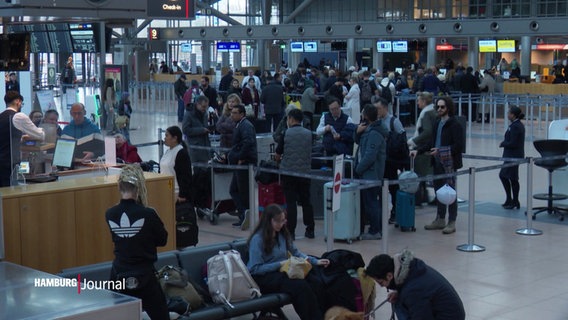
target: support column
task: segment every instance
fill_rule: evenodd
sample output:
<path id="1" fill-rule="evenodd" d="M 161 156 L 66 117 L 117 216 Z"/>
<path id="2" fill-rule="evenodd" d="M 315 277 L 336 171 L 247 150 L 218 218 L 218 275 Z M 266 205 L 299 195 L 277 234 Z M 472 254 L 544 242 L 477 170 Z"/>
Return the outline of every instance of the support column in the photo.
<path id="1" fill-rule="evenodd" d="M 257 51 L 258 61 L 258 65 L 261 71 L 265 69 L 266 69 L 266 60 L 267 62 L 266 55 L 267 52 L 266 47 L 266 40 L 260 39 L 258 40 L 257 41 Z"/>
<path id="2" fill-rule="evenodd" d="M 426 68 L 429 68 L 436 65 L 437 56 L 436 47 L 436 38 L 430 36 L 427 40 L 427 63 Z"/>
<path id="3" fill-rule="evenodd" d="M 242 60 L 241 62 L 242 56 L 241 52 L 235 52 L 233 55 L 233 63 L 232 61 L 233 66 L 233 70 L 240 70 L 242 67 Z M 241 50 L 243 50 L 242 48 Z"/>
<path id="4" fill-rule="evenodd" d="M 380 52 L 377 51 L 376 45 L 372 48 L 373 56 L 373 67 L 377 68 L 380 72 L 383 72 L 384 54 Z"/>
<path id="5" fill-rule="evenodd" d="M 221 67 L 226 67 L 230 66 L 230 53 L 228 52 L 223 52 L 221 56 Z"/>
<path id="6" fill-rule="evenodd" d="M 346 69 L 352 66 L 356 66 L 356 53 L 355 40 L 354 38 L 351 38 L 347 39 L 347 48 L 346 65 Z"/>
<path id="7" fill-rule="evenodd" d="M 294 72 L 301 61 L 300 62 L 301 57 L 301 53 L 293 52 L 291 52 L 291 41 L 288 41 L 286 47 L 288 59 L 287 58 L 288 67 Z"/>
<path id="8" fill-rule="evenodd" d="M 478 70 L 479 68 L 479 46 L 478 42 L 479 38 L 477 37 L 469 37 L 468 40 L 468 66 L 472 66 L 473 70 Z"/>
<path id="9" fill-rule="evenodd" d="M 208 74 L 209 70 L 211 66 L 211 41 L 206 40 L 202 40 L 202 64 L 203 74 Z"/>
<path id="10" fill-rule="evenodd" d="M 522 36 L 521 39 L 520 63 L 521 75 L 524 76 L 529 76 L 530 74 L 531 58 L 531 37 L 529 36 Z"/>
<path id="11" fill-rule="evenodd" d="M 495 53 L 485 53 L 484 65 L 484 69 L 490 69 L 492 68 L 495 57 Z"/>

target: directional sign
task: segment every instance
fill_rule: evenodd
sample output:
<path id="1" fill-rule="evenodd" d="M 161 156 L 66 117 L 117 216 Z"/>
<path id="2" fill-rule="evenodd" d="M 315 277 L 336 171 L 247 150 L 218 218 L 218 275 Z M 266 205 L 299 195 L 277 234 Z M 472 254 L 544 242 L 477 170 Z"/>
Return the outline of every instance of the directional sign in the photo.
<path id="1" fill-rule="evenodd" d="M 340 209 L 341 189 L 341 185 L 343 172 L 344 160 L 344 154 L 335 157 L 334 162 L 334 173 L 333 190 L 332 207 L 332 211 L 335 212 Z"/>

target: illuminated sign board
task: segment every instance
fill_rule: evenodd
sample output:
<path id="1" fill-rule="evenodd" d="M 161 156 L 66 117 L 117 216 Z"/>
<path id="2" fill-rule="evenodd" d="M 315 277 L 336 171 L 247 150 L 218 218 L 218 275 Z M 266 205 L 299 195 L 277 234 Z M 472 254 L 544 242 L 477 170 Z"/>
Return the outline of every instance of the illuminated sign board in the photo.
<path id="1" fill-rule="evenodd" d="M 408 45 L 407 41 L 393 41 L 392 44 L 392 51 L 395 52 L 408 52 Z"/>
<path id="2" fill-rule="evenodd" d="M 479 40 L 479 52 L 497 52 L 497 44 L 496 40 Z"/>
<path id="3" fill-rule="evenodd" d="M 436 50 L 439 51 L 449 51 L 454 50 L 454 49 L 453 45 L 449 44 L 444 44 L 446 45 L 436 45 Z"/>
<path id="4" fill-rule="evenodd" d="M 377 41 L 377 52 L 392 52 L 392 43 L 389 41 Z"/>
<path id="5" fill-rule="evenodd" d="M 148 28 L 148 36 L 149 40 L 159 40 L 160 38 L 160 36 L 159 29 L 153 28 Z"/>
<path id="6" fill-rule="evenodd" d="M 497 52 L 515 52 L 515 40 L 497 40 Z"/>
<path id="7" fill-rule="evenodd" d="M 217 51 L 222 52 L 240 52 L 241 47 L 239 42 L 217 42 Z"/>
<path id="8" fill-rule="evenodd" d="M 304 42 L 303 46 L 304 48 L 304 52 L 317 52 L 318 50 L 317 42 L 316 41 L 312 41 L 310 42 Z"/>
<path id="9" fill-rule="evenodd" d="M 291 42 L 290 44 L 290 48 L 291 52 L 303 52 L 304 50 L 303 46 L 303 42 Z"/>
<path id="10" fill-rule="evenodd" d="M 182 52 L 187 53 L 191 53 L 192 49 L 192 44 L 190 43 L 182 43 L 180 46 L 181 53 Z"/>
<path id="11" fill-rule="evenodd" d="M 176 18 L 195 19 L 195 0 L 148 0 L 147 3 L 147 16 L 151 18 Z"/>
<path id="12" fill-rule="evenodd" d="M 538 44 L 532 46 L 532 49 L 541 50 L 568 50 L 568 44 Z"/>

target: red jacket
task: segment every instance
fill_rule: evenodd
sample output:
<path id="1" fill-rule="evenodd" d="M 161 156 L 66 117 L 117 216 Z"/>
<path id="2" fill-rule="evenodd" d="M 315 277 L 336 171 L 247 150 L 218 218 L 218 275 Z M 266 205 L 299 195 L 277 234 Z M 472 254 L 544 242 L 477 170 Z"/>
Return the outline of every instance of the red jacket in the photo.
<path id="1" fill-rule="evenodd" d="M 116 147 L 116 156 L 121 159 L 126 163 L 138 163 L 142 162 L 142 160 L 138 154 L 137 151 L 137 147 L 130 145 L 126 142 L 121 146 L 123 147 Z"/>

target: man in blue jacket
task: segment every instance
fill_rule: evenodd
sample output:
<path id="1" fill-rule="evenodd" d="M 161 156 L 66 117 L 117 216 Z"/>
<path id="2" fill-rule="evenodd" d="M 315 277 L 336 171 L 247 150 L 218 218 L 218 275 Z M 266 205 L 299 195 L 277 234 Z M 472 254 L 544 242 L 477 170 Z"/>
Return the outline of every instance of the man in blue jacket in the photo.
<path id="1" fill-rule="evenodd" d="M 394 304 L 398 320 L 414 320 L 418 319 L 431 320 L 465 320 L 465 312 L 463 304 L 458 294 L 454 288 L 444 276 L 421 260 L 415 257 L 411 251 L 406 249 L 392 257 L 386 254 L 375 256 L 370 262 L 365 270 L 367 275 L 371 277 L 381 286 L 394 291 L 389 293 L 389 301 Z"/>
<path id="2" fill-rule="evenodd" d="M 377 107 L 371 105 L 366 105 L 362 113 L 363 121 L 357 128 L 355 136 L 355 141 L 359 144 L 359 148 L 356 157 L 355 173 L 359 178 L 367 180 L 383 180 L 386 157 L 386 136 L 388 132 L 382 125 L 378 117 Z M 382 228 L 382 207 L 377 199 L 380 189 L 379 187 L 371 187 L 361 190 L 361 197 L 363 205 L 363 217 L 368 218 L 370 226 L 367 233 L 361 235 L 361 240 L 373 240 L 382 238 L 381 232 Z M 361 232 L 365 230 L 362 222 Z"/>
<path id="3" fill-rule="evenodd" d="M 67 136 L 71 137 L 75 139 L 79 139 L 88 135 L 95 133 L 101 134 L 99 127 L 93 123 L 85 117 L 87 112 L 84 105 L 79 102 L 75 102 L 71 107 L 70 112 L 72 120 L 62 131 L 62 136 Z M 84 151 L 82 155 L 83 159 L 81 160 L 88 160 L 92 159 L 96 156 L 101 156 L 104 152 L 104 144 L 101 144 L 102 148 L 98 148 L 95 150 Z"/>

